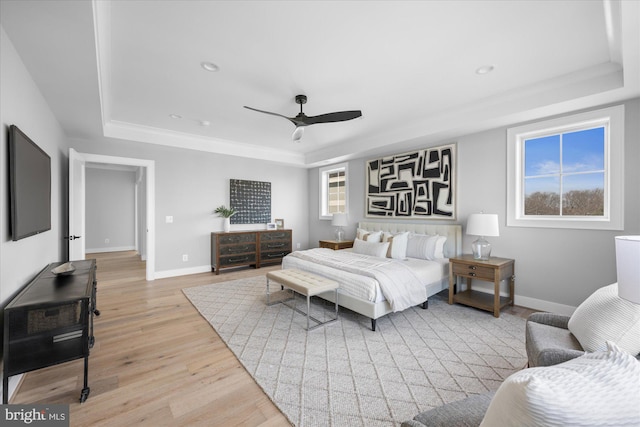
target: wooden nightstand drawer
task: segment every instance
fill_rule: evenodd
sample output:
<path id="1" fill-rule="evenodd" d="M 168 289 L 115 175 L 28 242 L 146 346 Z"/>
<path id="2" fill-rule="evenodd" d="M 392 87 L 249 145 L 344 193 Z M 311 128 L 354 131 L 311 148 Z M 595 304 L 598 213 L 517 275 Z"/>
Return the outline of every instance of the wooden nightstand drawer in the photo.
<path id="1" fill-rule="evenodd" d="M 354 243 L 352 240 L 348 241 L 321 240 L 319 242 L 319 247 L 322 248 L 326 248 L 335 250 L 339 250 L 343 249 L 352 248 Z"/>
<path id="2" fill-rule="evenodd" d="M 495 269 L 491 267 L 487 267 L 474 265 L 470 265 L 457 263 L 453 263 L 453 270 L 454 274 L 462 276 L 469 277 L 486 280 L 493 281 L 495 276 Z"/>

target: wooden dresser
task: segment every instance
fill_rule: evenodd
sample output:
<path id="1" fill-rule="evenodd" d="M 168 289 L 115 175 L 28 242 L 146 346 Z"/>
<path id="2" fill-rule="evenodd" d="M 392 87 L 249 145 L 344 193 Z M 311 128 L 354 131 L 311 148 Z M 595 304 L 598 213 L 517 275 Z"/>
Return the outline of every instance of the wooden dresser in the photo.
<path id="1" fill-rule="evenodd" d="M 255 231 L 219 232 L 211 232 L 211 266 L 216 275 L 224 268 L 250 265 L 258 269 L 262 265 L 268 265 L 280 263 L 283 257 L 290 253 L 292 249 L 292 230 L 257 230 Z"/>

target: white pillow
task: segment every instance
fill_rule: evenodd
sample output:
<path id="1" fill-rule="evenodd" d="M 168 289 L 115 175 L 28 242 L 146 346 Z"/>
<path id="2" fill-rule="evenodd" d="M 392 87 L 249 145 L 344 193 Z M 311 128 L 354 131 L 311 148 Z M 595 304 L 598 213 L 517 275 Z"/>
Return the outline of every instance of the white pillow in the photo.
<path id="1" fill-rule="evenodd" d="M 640 412 L 637 399 L 640 381 L 640 363 L 632 356 L 610 343 L 608 351 L 587 354 L 563 363 L 551 366 L 525 369 L 512 374 L 500 386 L 489 406 L 480 427 L 511 426 L 638 426 Z"/>
<path id="2" fill-rule="evenodd" d="M 446 236 L 433 235 L 411 234 L 409 237 L 407 247 L 407 257 L 430 260 L 443 259 L 444 257 L 444 245 L 446 241 Z"/>
<path id="3" fill-rule="evenodd" d="M 382 242 L 389 242 L 390 244 L 386 257 L 390 258 L 397 259 L 405 259 L 406 257 L 409 232 L 404 232 L 393 234 L 388 232 L 384 232 L 382 236 Z"/>
<path id="4" fill-rule="evenodd" d="M 614 343 L 620 348 L 636 356 L 640 351 L 640 306 L 618 296 L 618 284 L 614 283 L 597 290 L 582 303 L 578 307 L 570 318 L 568 325 L 568 329 L 577 339 L 585 351 L 591 352 L 605 349 L 605 342 L 610 341 Z"/>
<path id="5" fill-rule="evenodd" d="M 437 259 L 445 259 L 444 248 L 447 238 L 446 236 L 438 236 L 437 240 L 436 241 L 434 252 L 434 258 Z"/>
<path id="6" fill-rule="evenodd" d="M 356 232 L 356 239 L 358 239 L 373 242 L 381 242 L 382 236 L 382 231 L 380 231 L 374 232 L 363 229 L 358 228 Z"/>
<path id="7" fill-rule="evenodd" d="M 383 242 L 372 242 L 364 240 L 356 239 L 354 243 L 352 251 L 355 253 L 360 254 L 383 258 L 387 256 L 386 255 L 389 247 L 389 242 L 381 243 Z"/>

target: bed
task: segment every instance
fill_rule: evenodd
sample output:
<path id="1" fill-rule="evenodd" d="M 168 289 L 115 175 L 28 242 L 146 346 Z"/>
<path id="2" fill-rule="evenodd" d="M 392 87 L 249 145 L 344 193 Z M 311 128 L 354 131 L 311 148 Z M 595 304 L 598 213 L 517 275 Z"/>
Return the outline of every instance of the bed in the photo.
<path id="1" fill-rule="evenodd" d="M 382 285 L 372 274 L 360 273 L 349 267 L 350 263 L 372 262 L 385 263 L 382 259 L 373 257 L 369 261 L 365 255 L 356 258 L 349 254 L 350 250 L 334 251 L 327 249 L 313 249 L 305 251 L 297 251 L 283 258 L 282 269 L 294 268 L 320 275 L 337 281 L 340 285 L 339 305 L 371 319 L 371 329 L 375 332 L 377 319 L 395 311 L 401 311 L 407 304 L 399 304 L 395 301 L 396 297 L 391 297 L 392 304 L 381 289 L 389 289 L 388 285 Z M 367 221 L 358 223 L 358 228 L 370 231 L 380 231 L 394 234 L 407 231 L 413 234 L 446 236 L 443 250 L 444 258 L 425 262 L 409 258 L 402 260 L 410 268 L 424 287 L 424 299 L 421 303 L 423 308 L 427 308 L 427 298 L 443 290 L 448 288 L 448 257 L 461 254 L 461 226 L 454 224 L 430 224 L 378 222 Z M 327 293 L 318 295 L 328 301 L 335 302 L 334 293 Z M 339 257 L 343 257 L 347 260 L 338 267 L 332 263 Z"/>

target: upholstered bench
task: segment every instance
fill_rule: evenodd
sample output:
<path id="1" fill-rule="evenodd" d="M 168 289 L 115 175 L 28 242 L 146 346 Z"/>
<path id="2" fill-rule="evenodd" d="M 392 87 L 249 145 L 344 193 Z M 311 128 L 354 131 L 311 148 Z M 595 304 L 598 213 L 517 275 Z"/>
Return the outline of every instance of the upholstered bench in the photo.
<path id="1" fill-rule="evenodd" d="M 305 296 L 307 301 L 307 313 L 300 310 L 295 306 L 286 305 L 298 312 L 307 316 L 307 331 L 337 320 L 338 316 L 338 282 L 307 272 L 295 269 L 286 269 L 268 272 L 266 276 L 267 280 L 267 287 L 266 294 L 268 306 L 277 303 L 283 303 L 292 299 L 295 301 L 295 293 Z M 310 299 L 311 297 L 327 291 L 335 291 L 335 316 L 333 319 L 323 322 L 311 316 L 310 309 Z M 294 293 L 290 299 L 273 302 L 270 299 L 270 281 L 273 281 L 290 290 Z M 312 320 L 317 324 L 310 328 L 310 320 Z"/>

